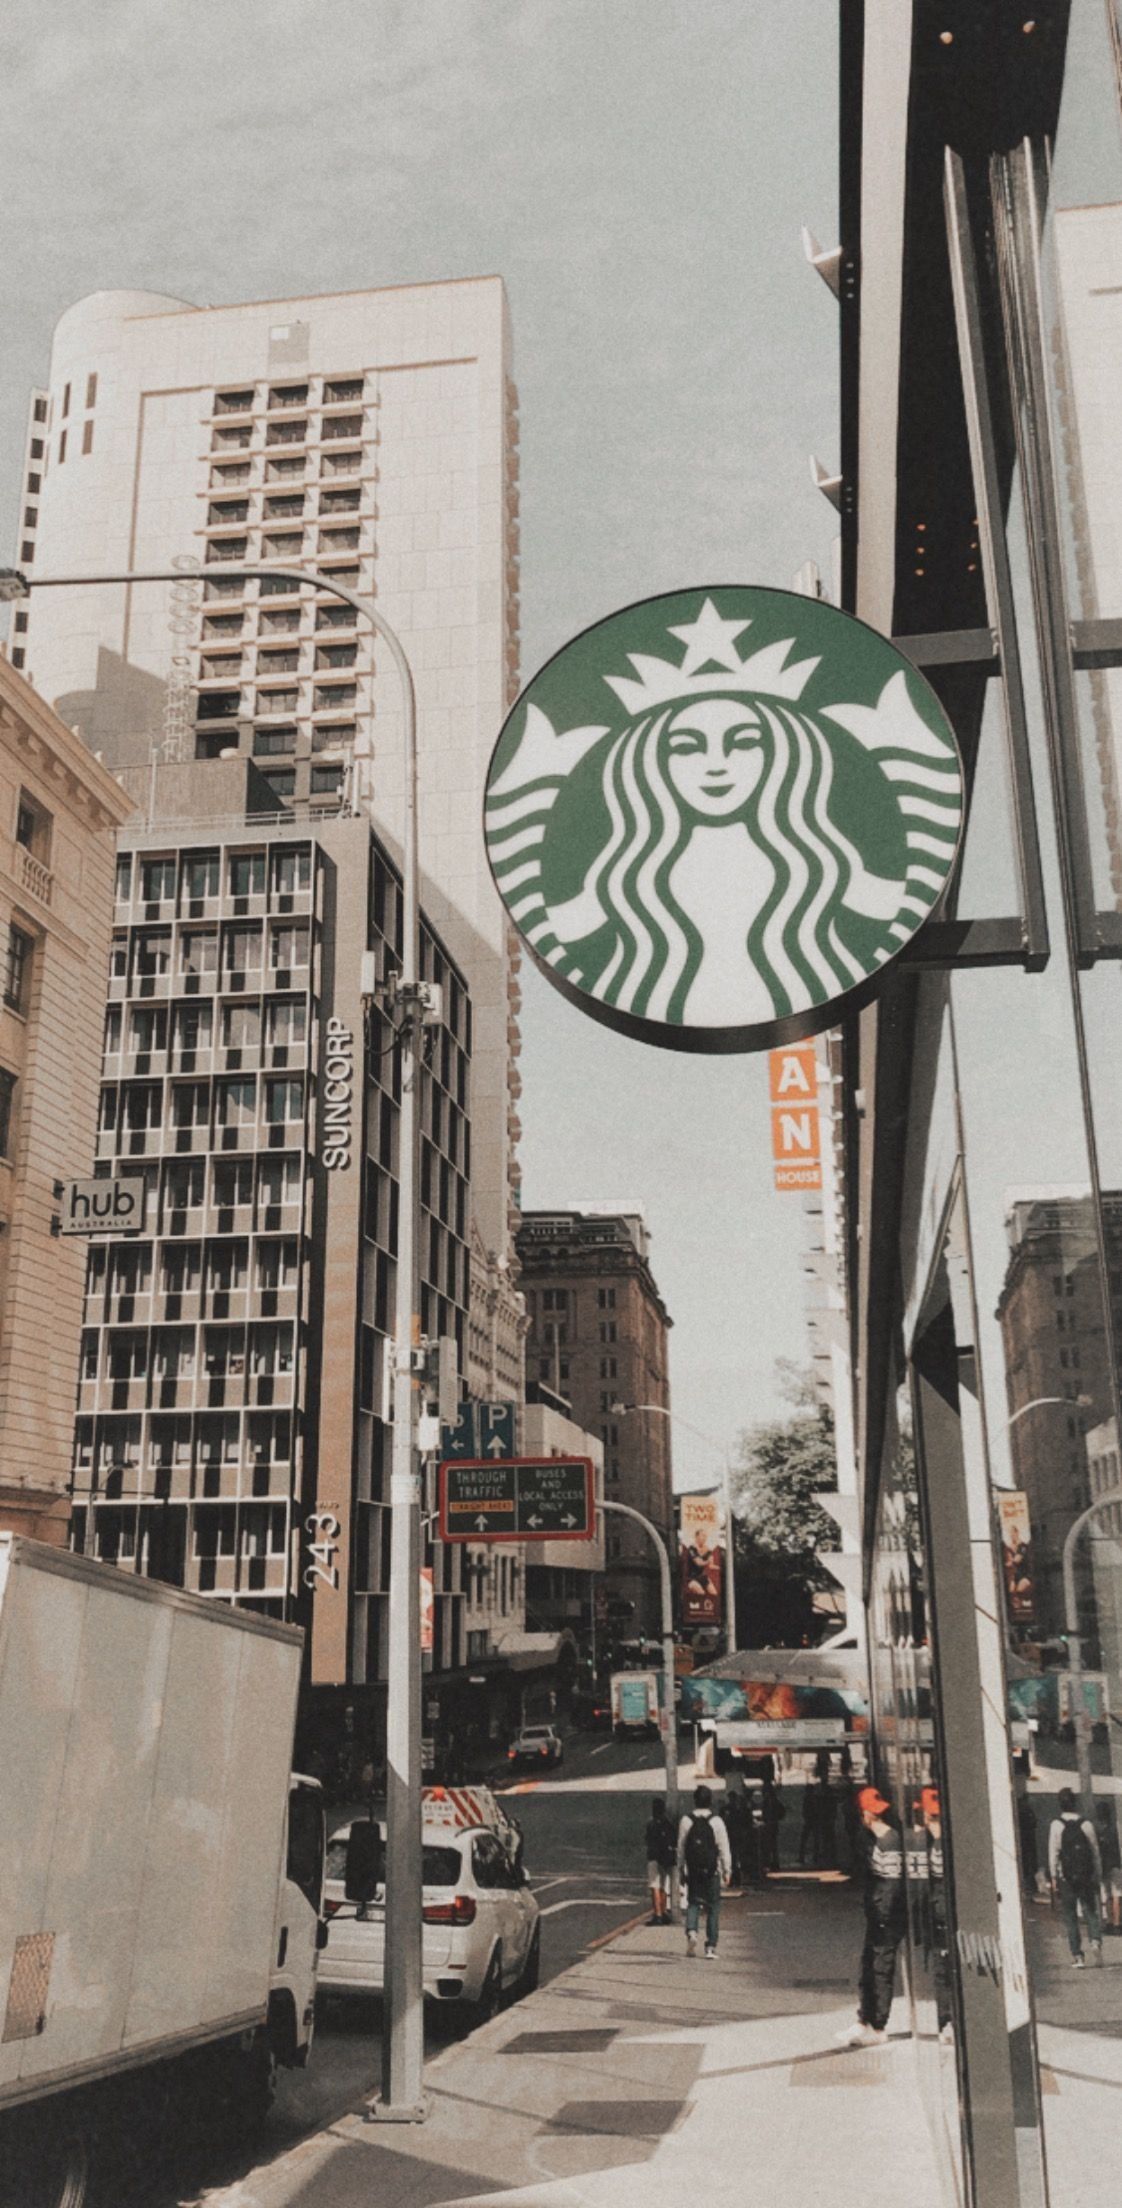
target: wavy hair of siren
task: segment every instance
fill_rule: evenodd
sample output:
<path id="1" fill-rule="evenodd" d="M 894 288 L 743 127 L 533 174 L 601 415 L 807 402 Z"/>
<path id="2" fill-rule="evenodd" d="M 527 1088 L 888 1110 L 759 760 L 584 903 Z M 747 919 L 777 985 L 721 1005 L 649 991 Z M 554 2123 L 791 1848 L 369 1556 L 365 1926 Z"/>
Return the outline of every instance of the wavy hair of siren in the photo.
<path id="1" fill-rule="evenodd" d="M 599 975 L 585 975 L 580 957 L 570 957 L 542 923 L 527 932 L 550 962 L 606 1004 L 649 1020 L 679 1024 L 705 949 L 700 934 L 673 894 L 670 876 L 696 825 L 666 776 L 663 739 L 672 708 L 623 729 L 609 746 L 600 774 L 610 833 L 587 875 L 585 889 L 615 933 L 613 946 Z M 749 956 L 767 988 L 777 1016 L 824 1003 L 862 979 L 864 971 L 847 950 L 831 914 L 862 860 L 829 813 L 834 765 L 832 746 L 809 714 L 761 699 L 757 701 L 766 755 L 761 784 L 746 810 L 754 811 L 756 833 L 772 864 L 774 880 L 746 938 Z M 539 905 L 529 883 L 539 869 L 523 845 L 523 870 L 530 911 Z M 494 843 L 491 853 L 498 868 L 504 847 Z M 506 808 L 496 807 L 496 831 Z"/>

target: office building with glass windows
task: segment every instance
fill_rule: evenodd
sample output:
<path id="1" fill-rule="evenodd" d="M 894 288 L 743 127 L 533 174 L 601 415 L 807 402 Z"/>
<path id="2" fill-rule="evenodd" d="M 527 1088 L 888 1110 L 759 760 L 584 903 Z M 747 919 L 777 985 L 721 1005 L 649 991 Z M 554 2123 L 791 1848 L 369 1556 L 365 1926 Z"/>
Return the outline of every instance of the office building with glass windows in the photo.
<path id="1" fill-rule="evenodd" d="M 307 1627 L 307 1683 L 377 1713 L 384 1674 L 389 1553 L 387 1356 L 395 1294 L 399 1062 L 384 1004 L 363 1001 L 364 954 L 381 984 L 401 956 L 401 891 L 396 867 L 363 818 L 282 809 L 250 761 L 167 767 L 162 785 L 171 816 L 121 836 L 102 1071 L 97 1173 L 143 1184 L 141 1230 L 98 1239 L 90 1248 L 74 1449 L 74 1542 L 89 1554 Z M 431 1030 L 422 1078 L 420 1324 L 427 1336 L 453 1336 L 463 1372 L 467 1353 L 471 1007 L 463 977 L 428 924 L 422 926 L 422 974 L 443 988 L 443 1023 Z M 428 1556 L 436 1580 L 433 1675 L 454 1669 L 466 1654 L 459 1551 Z"/>
<path id="2" fill-rule="evenodd" d="M 1117 1508 L 1122 1048 L 1116 759 L 1111 720 L 1122 650 L 1117 523 L 1120 464 L 1117 339 L 1122 273 L 1119 24 L 1115 6 L 866 2 L 840 8 L 840 250 L 819 260 L 835 291 L 840 332 L 842 604 L 900 645 L 937 690 L 955 726 L 971 792 L 963 852 L 943 906 L 841 1035 L 842 1165 L 863 1583 L 869 1623 L 875 1770 L 904 1833 L 909 1925 L 893 2027 L 909 2029 L 948 2201 L 970 2208 L 1105 2208 L 1116 2192 L 1120 2029 L 1111 1927 L 1121 1921 L 1118 1572 L 1109 1568 Z M 1076 1789 L 1100 1839 L 1108 1935 L 1097 1950 L 1086 1910 L 1077 1969 L 1048 1894 L 1049 1843 L 1063 1787 Z M 999 1536 L 1028 1502 L 1034 1538 Z"/>

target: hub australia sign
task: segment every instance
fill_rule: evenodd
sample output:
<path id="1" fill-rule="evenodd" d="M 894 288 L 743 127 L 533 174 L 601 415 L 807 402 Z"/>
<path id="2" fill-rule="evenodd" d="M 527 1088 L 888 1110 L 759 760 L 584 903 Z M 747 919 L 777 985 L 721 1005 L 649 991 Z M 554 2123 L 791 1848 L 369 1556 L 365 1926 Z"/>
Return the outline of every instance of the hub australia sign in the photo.
<path id="1" fill-rule="evenodd" d="M 782 590 L 736 586 L 692 589 L 647 600 L 605 618 L 563 647 L 526 687 L 506 721 L 489 766 L 484 827 L 492 876 L 511 919 L 546 978 L 589 1015 L 635 1038 L 684 1051 L 753 1052 L 820 1032 L 865 999 L 943 899 L 958 853 L 964 813 L 964 774 L 954 735 L 938 697 L 898 650 L 870 628 L 825 603 Z"/>

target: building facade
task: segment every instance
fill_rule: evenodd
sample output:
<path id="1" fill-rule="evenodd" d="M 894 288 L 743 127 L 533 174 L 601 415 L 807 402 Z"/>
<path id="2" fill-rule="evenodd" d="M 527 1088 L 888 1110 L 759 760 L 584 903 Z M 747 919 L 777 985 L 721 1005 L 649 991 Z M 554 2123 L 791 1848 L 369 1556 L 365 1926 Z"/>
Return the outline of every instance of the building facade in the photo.
<path id="1" fill-rule="evenodd" d="M 1115 474 L 1085 479 L 1117 418 L 1108 335 L 1122 273 L 1105 210 L 1122 202 L 1115 9 L 899 6 L 871 0 L 841 11 L 840 250 L 835 264 L 842 400 L 839 466 L 843 605 L 898 643 L 935 686 L 954 724 L 971 788 L 964 847 L 950 894 L 867 1007 L 842 1030 L 844 1185 L 863 1595 L 869 1619 L 875 1770 L 903 1828 L 908 1914 L 905 2013 L 948 2200 L 964 2208 L 1077 2208 L 1108 2197 L 1117 2119 L 1116 2019 L 1109 1970 L 1075 1973 L 1059 1925 L 1037 1898 L 1061 1788 L 1080 1785 L 1072 1730 L 1086 1740 L 1092 1770 L 1082 1803 L 1113 1847 L 1119 1780 L 1116 1728 L 1083 1718 L 1061 1649 L 1010 1652 L 994 1489 L 1036 1493 L 1049 1617 L 1056 1620 L 1055 1551 L 1072 1532 L 1082 1584 L 1080 1623 L 1105 1665 L 1108 1708 L 1118 1701 L 1118 1575 L 1101 1567 L 1093 1517 L 1075 1534 L 1083 1508 L 1105 1496 L 1106 1430 L 1118 1428 L 1116 1195 L 1120 1182 L 1117 866 L 1098 682 L 1119 667 Z M 1078 397 L 1077 275 L 1100 338 L 1094 377 Z M 1012 1726 L 1010 1673 L 1022 1713 L 1039 1670 L 1041 1707 L 1056 1707 L 1056 1663 L 1064 1722 Z M 939 1858 L 930 1849 L 922 1793 L 935 1785 L 942 1809 Z M 1086 566 L 1089 513 L 1105 556 Z M 1098 1428 L 1090 1473 L 1082 1423 Z M 1075 269 L 1072 238 L 1096 244 Z"/>
<path id="2" fill-rule="evenodd" d="M 1007 1416 L 1013 1486 L 1027 1495 L 1032 1533 L 1034 1638 L 1050 1638 L 1064 1631 L 1062 1560 L 1067 1531 L 1091 1499 L 1086 1435 L 1111 1415 L 1111 1367 L 1105 1331 L 1091 1198 L 1071 1191 L 1046 1189 L 1016 1196 L 1006 1215 L 1010 1259 L 996 1310 L 1005 1354 Z M 1122 1292 L 1122 1195 L 1108 1191 L 1104 1196 L 1113 1333 L 1117 1338 Z"/>
<path id="3" fill-rule="evenodd" d="M 58 1235 L 62 1182 L 90 1175 L 93 1163 L 106 965 L 113 904 L 114 832 L 131 811 L 130 801 L 104 767 L 0 656 L 0 1240 L 0 1527 L 60 1542 L 66 1538 L 75 1381 L 82 1314 L 85 1251 L 80 1239 Z"/>
<path id="4" fill-rule="evenodd" d="M 506 929 L 478 829 L 486 764 L 518 678 L 518 417 L 505 291 L 496 277 L 321 297 L 204 308 L 141 291 L 96 293 L 65 312 L 55 333 L 48 379 L 31 401 L 19 559 L 32 576 L 185 568 L 177 586 L 111 587 L 45 592 L 17 611 L 13 653 L 40 691 L 113 767 L 145 765 L 154 747 L 179 760 L 247 750 L 284 800 L 335 798 L 345 786 L 393 843 L 402 833 L 404 784 L 401 699 L 392 662 L 345 603 L 279 579 L 238 576 L 238 561 L 309 565 L 377 602 L 405 646 L 416 684 L 421 781 L 420 846 L 428 914 L 469 983 L 475 1014 L 476 1150 L 472 1199 L 484 1247 L 509 1254 L 517 1118 L 511 1077 L 518 1044 Z"/>
<path id="5" fill-rule="evenodd" d="M 669 1543 L 673 1524 L 670 1419 L 658 1413 L 669 1410 L 668 1341 L 670 1321 L 650 1268 L 646 1224 L 638 1212 L 615 1215 L 576 1211 L 523 1213 L 516 1246 L 529 1322 L 526 1350 L 528 1383 L 538 1380 L 570 1404 L 576 1425 L 600 1436 L 604 1459 L 604 1494 L 647 1516 Z M 623 1520 L 606 1528 L 605 1576 L 608 1610 L 618 1629 L 632 1636 L 660 1632 L 658 1565 L 643 1530 Z"/>
<path id="6" fill-rule="evenodd" d="M 399 874 L 363 817 L 291 812 L 246 762 L 234 759 L 163 770 L 170 821 L 135 826 L 121 837 L 102 1070 L 97 1172 L 144 1182 L 146 1212 L 139 1234 L 99 1240 L 90 1250 L 74 1456 L 74 1541 L 89 1554 L 306 1625 L 308 1686 L 323 1708 L 378 1713 L 385 1670 L 389 1568 L 388 1348 L 393 1326 L 397 1232 L 399 1063 L 383 1004 L 363 1001 L 364 955 L 379 986 L 399 962 L 402 914 Z M 425 1335 L 454 1337 L 461 1375 L 467 1358 L 471 1009 L 466 983 L 428 923 L 422 925 L 422 975 L 443 987 L 443 1022 L 431 1031 L 422 1078 L 420 1184 L 420 1324 Z M 455 1672 L 467 1650 L 460 1552 L 437 1548 L 425 1558 L 435 1577 L 433 1676 Z"/>

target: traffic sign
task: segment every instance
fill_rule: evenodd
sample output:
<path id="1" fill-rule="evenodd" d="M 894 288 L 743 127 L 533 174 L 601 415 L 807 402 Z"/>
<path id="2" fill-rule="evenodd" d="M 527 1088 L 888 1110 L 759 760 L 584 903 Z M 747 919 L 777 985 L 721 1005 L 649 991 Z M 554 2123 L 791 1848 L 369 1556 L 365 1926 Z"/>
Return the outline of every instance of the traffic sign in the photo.
<path id="1" fill-rule="evenodd" d="M 515 1451 L 515 1405 L 507 1402 L 467 1402 L 459 1404 L 456 1424 L 441 1426 L 440 1454 L 442 1461 L 513 1458 Z"/>
<path id="2" fill-rule="evenodd" d="M 562 1458 L 450 1460 L 439 1466 L 440 1536 L 444 1541 L 463 1542 L 590 1540 L 595 1536 L 594 1472 L 591 1458 Z"/>

